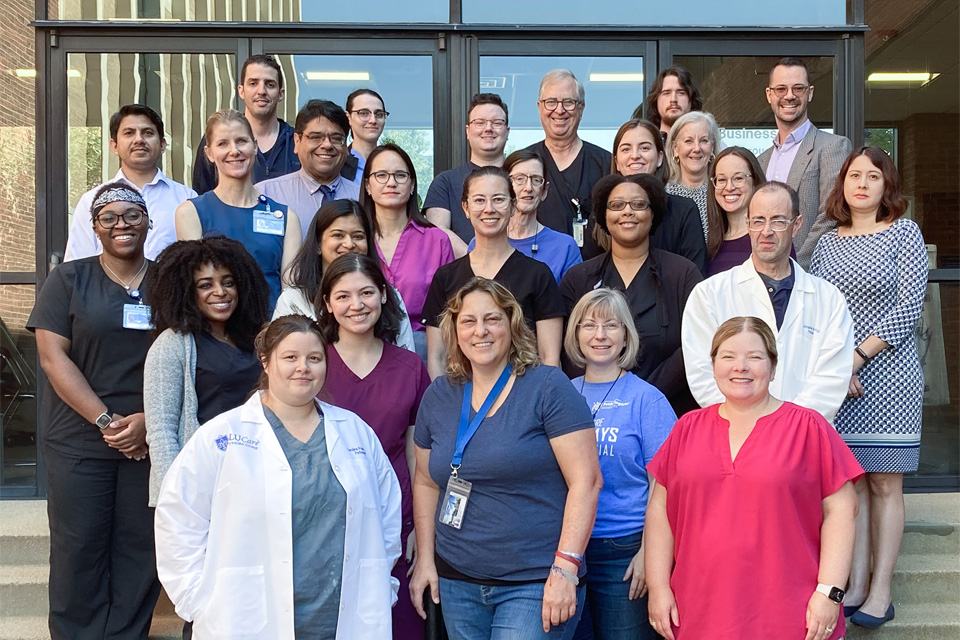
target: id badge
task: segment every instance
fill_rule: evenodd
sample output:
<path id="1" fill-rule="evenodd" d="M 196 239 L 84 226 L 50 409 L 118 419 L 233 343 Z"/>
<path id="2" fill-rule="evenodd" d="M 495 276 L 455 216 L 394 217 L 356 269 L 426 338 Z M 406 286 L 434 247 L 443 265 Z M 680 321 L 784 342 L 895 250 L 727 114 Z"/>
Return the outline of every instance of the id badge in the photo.
<path id="1" fill-rule="evenodd" d="M 447 525 L 457 529 L 461 528 L 465 511 L 467 506 L 472 487 L 472 483 L 457 477 L 451 476 L 448 481 L 447 488 L 443 499 L 440 520 L 441 524 Z"/>
<path id="2" fill-rule="evenodd" d="M 284 213 L 281 211 L 275 211 L 253 210 L 253 231 L 256 233 L 279 236 L 284 236 Z"/>
<path id="3" fill-rule="evenodd" d="M 123 327 L 128 329 L 141 330 L 150 330 L 154 327 L 151 322 L 151 308 L 149 305 L 135 304 L 124 304 L 123 317 Z"/>
<path id="4" fill-rule="evenodd" d="M 573 237 L 578 247 L 583 247 L 584 241 L 584 231 L 587 225 L 587 221 L 580 219 L 575 219 L 573 222 Z"/>

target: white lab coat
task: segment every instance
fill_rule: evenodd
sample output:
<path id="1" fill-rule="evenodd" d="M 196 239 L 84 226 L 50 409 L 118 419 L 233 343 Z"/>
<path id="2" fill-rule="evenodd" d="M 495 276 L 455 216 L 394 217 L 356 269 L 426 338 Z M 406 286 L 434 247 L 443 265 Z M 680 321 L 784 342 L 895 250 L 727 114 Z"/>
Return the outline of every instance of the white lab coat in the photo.
<path id="1" fill-rule="evenodd" d="M 155 513 L 156 548 L 159 578 L 181 617 L 192 622 L 196 640 L 244 638 L 270 640 L 294 640 L 291 503 L 292 499 L 292 473 L 282 449 L 263 412 L 259 393 L 244 404 L 205 423 L 184 447 L 165 476 Z M 391 638 L 391 608 L 397 599 L 398 581 L 389 575 L 400 554 L 401 497 L 398 479 L 374 432 L 356 414 L 321 402 L 327 450 L 334 473 L 347 494 L 344 558 L 337 640 L 383 640 Z"/>
<path id="2" fill-rule="evenodd" d="M 773 305 L 751 257 L 741 265 L 702 281 L 691 292 L 684 311 L 681 335 L 686 376 L 693 396 L 702 407 L 722 402 L 724 398 L 714 380 L 710 352 L 713 336 L 721 323 L 735 316 L 757 316 L 768 324 L 776 337 L 778 364 L 769 390 L 772 396 L 818 411 L 831 423 L 847 393 L 853 365 L 854 339 L 852 319 L 842 292 L 827 281 L 808 274 L 793 260 L 795 282 L 781 328 L 777 331 Z"/>

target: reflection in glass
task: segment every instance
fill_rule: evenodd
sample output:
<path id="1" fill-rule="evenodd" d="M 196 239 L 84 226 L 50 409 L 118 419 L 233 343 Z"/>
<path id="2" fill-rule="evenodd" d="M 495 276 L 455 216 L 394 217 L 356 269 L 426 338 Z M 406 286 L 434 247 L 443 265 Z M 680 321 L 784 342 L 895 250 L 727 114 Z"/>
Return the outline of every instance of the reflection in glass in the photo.
<path id="1" fill-rule="evenodd" d="M 389 115 L 380 143 L 394 142 L 408 152 L 414 162 L 418 179 L 418 193 L 424 196 L 433 177 L 434 156 L 433 105 L 433 56 L 423 55 L 275 55 L 283 70 L 287 88 L 286 100 L 281 105 L 281 117 L 291 124 L 295 122 L 297 110 L 312 98 L 327 99 L 345 107 L 347 96 L 356 89 L 365 88 L 374 90 L 383 97 Z"/>
<path id="2" fill-rule="evenodd" d="M 569 69 L 585 87 L 585 107 L 579 129 L 580 137 L 607 150 L 611 149 L 616 131 L 630 116 L 645 94 L 642 57 L 606 57 L 504 56 L 480 56 L 480 91 L 499 94 L 509 109 L 510 134 L 505 153 L 524 148 L 544 138 L 537 105 L 540 81 L 548 71 L 559 68 Z"/>
<path id="3" fill-rule="evenodd" d="M 31 285 L 5 285 L 0 288 L 0 461 L 2 468 L 0 475 L 0 485 L 5 493 L 12 488 L 18 492 L 27 491 L 27 495 L 33 495 L 37 484 L 37 414 L 36 343 L 33 334 L 24 328 L 35 301 L 35 287 Z"/>
<path id="4" fill-rule="evenodd" d="M 48 0 L 50 18 L 65 20 L 142 19 L 186 21 L 315 22 L 326 23 L 349 22 L 444 23 L 449 19 L 449 0 L 418 0 L 414 2 L 397 2 L 393 0 L 368 0 L 362 3 L 323 3 L 298 0 L 233 0 L 229 2 L 200 0 L 141 0 L 137 3 L 126 0 Z"/>
<path id="5" fill-rule="evenodd" d="M 235 56 L 226 54 L 68 54 L 68 67 L 73 73 L 68 75 L 68 202 L 72 208 L 84 192 L 112 178 L 120 168 L 118 158 L 110 150 L 109 119 L 123 104 L 138 103 L 146 105 L 159 112 L 164 124 L 167 149 L 161 158 L 161 169 L 167 177 L 189 186 L 192 182 L 193 165 L 207 117 L 215 111 L 233 106 L 236 93 Z"/>

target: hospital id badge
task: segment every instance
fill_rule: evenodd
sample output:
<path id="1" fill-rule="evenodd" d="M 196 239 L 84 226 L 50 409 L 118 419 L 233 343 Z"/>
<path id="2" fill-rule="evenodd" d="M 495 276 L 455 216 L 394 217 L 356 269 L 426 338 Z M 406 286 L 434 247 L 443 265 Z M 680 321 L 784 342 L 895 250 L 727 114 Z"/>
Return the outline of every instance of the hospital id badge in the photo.
<path id="1" fill-rule="evenodd" d="M 279 236 L 284 236 L 284 223 L 282 211 L 273 211 L 253 210 L 253 231 L 256 233 Z"/>
<path id="2" fill-rule="evenodd" d="M 154 327 L 151 322 L 151 306 L 140 304 L 124 304 L 123 315 L 123 327 L 127 329 L 142 330 L 150 330 Z"/>
<path id="3" fill-rule="evenodd" d="M 584 241 L 584 231 L 587 225 L 586 221 L 580 218 L 573 220 L 573 237 L 578 247 L 583 247 Z"/>
<path id="4" fill-rule="evenodd" d="M 448 481 L 447 489 L 444 495 L 440 517 L 440 523 L 447 525 L 459 530 L 461 528 L 464 515 L 472 488 L 472 483 L 457 477 L 451 476 Z"/>

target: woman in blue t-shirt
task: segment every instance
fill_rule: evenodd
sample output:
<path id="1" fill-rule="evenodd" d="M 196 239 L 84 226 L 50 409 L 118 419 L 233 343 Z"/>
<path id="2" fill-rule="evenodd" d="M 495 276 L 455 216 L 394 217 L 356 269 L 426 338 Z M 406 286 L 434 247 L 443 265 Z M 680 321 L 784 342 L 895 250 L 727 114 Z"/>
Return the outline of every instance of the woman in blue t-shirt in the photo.
<path id="1" fill-rule="evenodd" d="M 577 633 L 577 639 L 594 637 L 598 640 L 612 640 L 626 637 L 652 640 L 658 637 L 649 624 L 643 561 L 643 529 L 650 486 L 646 466 L 668 436 L 677 418 L 669 402 L 661 392 L 629 371 L 638 356 L 640 342 L 627 302 L 620 292 L 604 287 L 587 292 L 576 304 L 570 318 L 564 344 L 567 355 L 577 366 L 585 367 L 585 374 L 572 382 L 585 398 L 594 419 L 598 452 L 604 483 L 599 496 L 596 521 L 585 553 L 589 574 L 585 608 Z"/>

